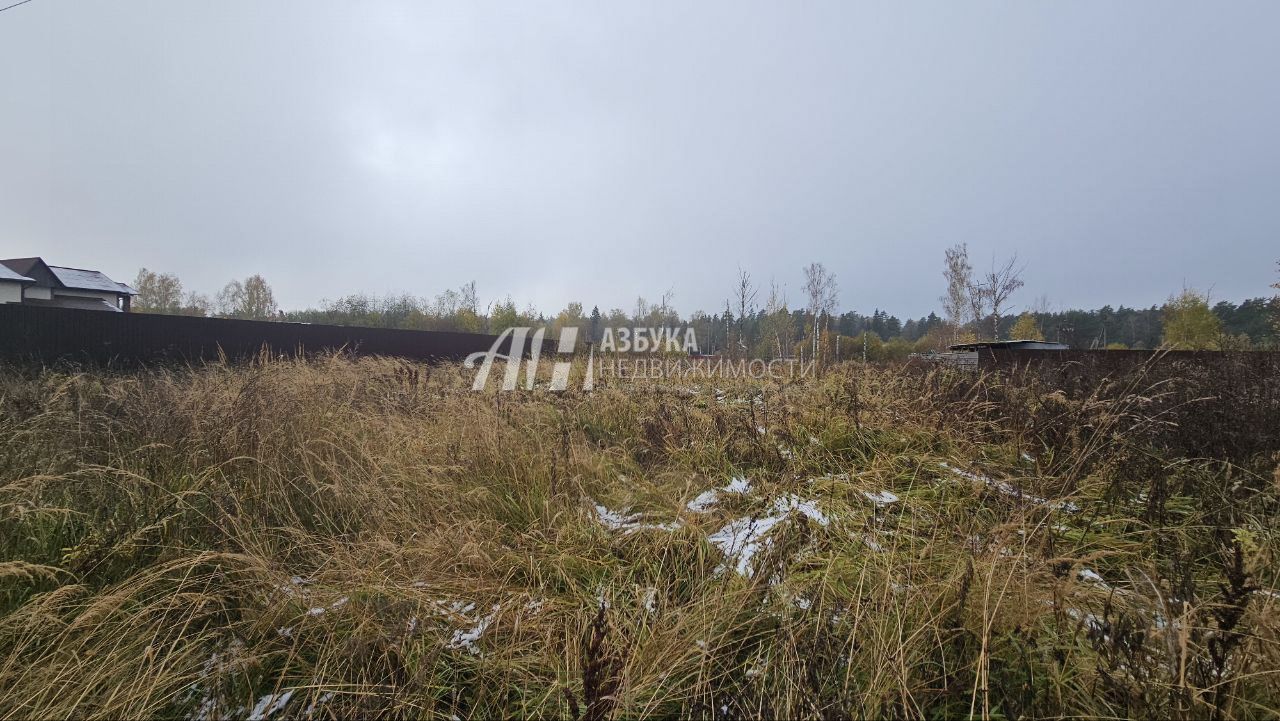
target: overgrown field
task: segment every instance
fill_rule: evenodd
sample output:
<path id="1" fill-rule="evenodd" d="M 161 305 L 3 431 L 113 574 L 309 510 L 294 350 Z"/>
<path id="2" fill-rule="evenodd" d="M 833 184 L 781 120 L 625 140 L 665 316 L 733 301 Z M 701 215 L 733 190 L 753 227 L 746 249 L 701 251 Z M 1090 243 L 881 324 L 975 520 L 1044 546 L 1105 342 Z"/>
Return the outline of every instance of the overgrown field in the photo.
<path id="1" fill-rule="evenodd" d="M 596 719 L 672 715 L 720 719 L 766 717 L 1273 717 L 1280 712 L 1280 628 L 1277 429 L 1256 425 L 1278 415 L 1270 390 L 1216 388 L 1209 379 L 1135 375 L 1058 385 L 1032 377 L 1004 379 L 946 371 L 844 367 L 795 383 L 616 384 L 589 392 L 472 393 L 469 372 L 382 359 L 329 358 L 134 372 L 0 369 L 0 718 L 278 718 L 539 716 Z"/>

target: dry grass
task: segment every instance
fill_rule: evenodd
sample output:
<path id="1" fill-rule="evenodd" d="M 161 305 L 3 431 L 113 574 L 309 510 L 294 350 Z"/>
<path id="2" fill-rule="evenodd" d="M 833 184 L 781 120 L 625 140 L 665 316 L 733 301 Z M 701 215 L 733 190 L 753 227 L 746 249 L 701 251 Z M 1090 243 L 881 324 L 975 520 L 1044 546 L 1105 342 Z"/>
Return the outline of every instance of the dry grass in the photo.
<path id="1" fill-rule="evenodd" d="M 1276 582 L 1278 470 L 1273 457 L 1209 458 L 1180 456 L 1169 412 L 1195 394 L 1152 386 L 1139 377 L 1099 383 L 1084 393 L 1055 393 L 1026 378 L 1013 383 L 956 374 L 844 368 L 800 383 L 601 387 L 594 392 L 474 394 L 460 369 L 333 357 L 130 373 L 2 370 L 0 381 L 0 718 L 268 718 L 549 716 L 594 719 L 663 715 L 708 717 L 1268 717 L 1280 712 L 1280 620 Z M 747 575 L 714 542 L 733 521 L 762 532 Z M 698 513 L 688 503 L 734 478 L 750 481 L 747 493 L 721 492 Z"/>

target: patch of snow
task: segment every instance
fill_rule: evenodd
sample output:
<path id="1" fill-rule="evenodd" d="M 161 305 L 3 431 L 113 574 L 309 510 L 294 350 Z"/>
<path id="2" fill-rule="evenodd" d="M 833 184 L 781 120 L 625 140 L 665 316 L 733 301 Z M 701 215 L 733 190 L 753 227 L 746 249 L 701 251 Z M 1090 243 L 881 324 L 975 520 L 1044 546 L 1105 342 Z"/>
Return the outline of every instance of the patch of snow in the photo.
<path id="1" fill-rule="evenodd" d="M 286 597 L 305 597 L 306 593 L 305 587 L 314 583 L 311 579 L 295 575 L 290 578 L 289 584 L 279 585 L 275 586 L 276 590 Z"/>
<path id="2" fill-rule="evenodd" d="M 750 493 L 750 482 L 744 478 L 733 477 L 724 488 L 705 491 L 687 504 L 686 509 L 696 513 L 702 513 L 707 511 L 718 502 L 720 493 L 745 494 Z"/>
<path id="3" fill-rule="evenodd" d="M 971 481 L 982 483 L 988 487 L 1005 495 L 1037 505 L 1046 505 L 1056 510 L 1061 510 L 1071 513 L 1079 512 L 1079 506 L 1069 501 L 1052 501 L 1025 492 L 1021 489 L 1005 481 L 999 481 L 953 467 L 946 463 L 939 463 L 940 466 L 958 476 Z"/>
<path id="4" fill-rule="evenodd" d="M 792 493 L 775 499 L 772 505 L 772 514 L 757 518 L 741 518 L 731 521 L 718 531 L 708 536 L 708 541 L 717 547 L 729 560 L 734 561 L 734 569 L 738 574 L 748 577 L 754 574 L 750 561 L 760 550 L 771 543 L 766 537 L 773 528 L 787 519 L 792 511 L 797 512 L 826 527 L 830 522 L 813 501 L 800 499 Z"/>
<path id="5" fill-rule="evenodd" d="M 642 514 L 633 514 L 627 515 L 623 512 L 615 512 L 599 504 L 593 504 L 598 517 L 602 524 L 612 530 L 622 530 L 627 535 L 643 530 L 657 530 L 672 531 L 682 526 L 678 521 L 663 523 L 645 523 L 640 521 Z"/>
<path id="6" fill-rule="evenodd" d="M 325 692 L 309 704 L 304 712 L 304 716 L 310 716 L 322 706 L 334 698 L 334 692 Z"/>
<path id="7" fill-rule="evenodd" d="M 327 607 L 313 607 L 308 610 L 306 614 L 308 616 L 319 616 L 324 614 L 328 610 L 335 610 L 344 606 L 349 602 L 349 596 L 343 596 L 326 608 Z"/>
<path id="8" fill-rule="evenodd" d="M 1085 581 L 1097 584 L 1105 588 L 1109 588 L 1109 585 L 1105 581 L 1101 575 L 1090 569 L 1086 568 L 1082 568 L 1078 572 L 1079 579 Z"/>
<path id="9" fill-rule="evenodd" d="M 262 721 L 283 708 L 292 696 L 294 692 L 292 689 L 279 694 L 266 694 L 259 699 L 253 708 L 248 718 L 249 721 Z"/>
<path id="10" fill-rule="evenodd" d="M 901 499 L 897 495 L 887 490 L 872 493 L 863 491 L 863 495 L 873 502 L 877 506 L 886 506 L 897 502 Z"/>
<path id="11" fill-rule="evenodd" d="M 687 504 L 686 508 L 690 511 L 697 513 L 704 513 L 718 501 L 719 495 L 716 490 L 709 490 L 703 492 Z"/>
<path id="12" fill-rule="evenodd" d="M 784 514 L 795 510 L 825 527 L 829 524 L 829 520 L 818 508 L 815 502 L 811 500 L 803 500 L 792 494 L 775 499 L 773 507 L 775 512 Z"/>
<path id="13" fill-rule="evenodd" d="M 736 559 L 735 571 L 741 575 L 749 577 L 753 574 L 751 563 L 752 558 L 761 549 L 764 536 L 776 525 L 782 521 L 784 517 L 747 518 L 736 519 L 708 537 L 708 541 L 717 547 L 730 560 Z"/>
<path id="14" fill-rule="evenodd" d="M 1083 622 L 1084 626 L 1091 637 L 1099 637 L 1109 641 L 1108 624 L 1093 613 L 1082 613 L 1076 608 L 1069 607 L 1065 609 L 1065 613 L 1074 620 Z"/>
<path id="15" fill-rule="evenodd" d="M 476 605 L 475 603 L 458 600 L 449 601 L 437 600 L 434 604 L 447 615 L 462 616 L 474 610 Z"/>
<path id="16" fill-rule="evenodd" d="M 212 694 L 207 694 L 187 717 L 187 721 L 212 721 L 216 718 L 221 718 L 216 713 L 219 706 L 218 699 Z"/>
<path id="17" fill-rule="evenodd" d="M 479 648 L 476 643 L 491 623 L 498 613 L 500 606 L 494 605 L 490 614 L 479 619 L 472 628 L 455 630 L 452 638 L 447 647 L 451 649 L 464 648 L 474 655 L 479 653 Z"/>

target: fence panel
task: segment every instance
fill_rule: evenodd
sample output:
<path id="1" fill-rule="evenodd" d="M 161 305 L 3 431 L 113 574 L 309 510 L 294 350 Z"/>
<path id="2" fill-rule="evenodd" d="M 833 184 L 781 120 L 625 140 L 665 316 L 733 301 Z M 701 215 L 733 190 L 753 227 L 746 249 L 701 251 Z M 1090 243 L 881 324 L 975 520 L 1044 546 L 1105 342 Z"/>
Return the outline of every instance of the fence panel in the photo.
<path id="1" fill-rule="evenodd" d="M 220 352 L 233 359 L 258 354 L 264 347 L 277 354 L 315 353 L 340 349 L 358 354 L 396 356 L 419 360 L 457 360 L 475 352 L 489 351 L 497 337 L 492 335 L 452 332 L 422 331 L 132 313 L 121 313 L 0 303 L 0 358 L 46 362 L 65 360 L 105 363 L 121 363 L 164 360 L 192 361 L 217 359 Z"/>

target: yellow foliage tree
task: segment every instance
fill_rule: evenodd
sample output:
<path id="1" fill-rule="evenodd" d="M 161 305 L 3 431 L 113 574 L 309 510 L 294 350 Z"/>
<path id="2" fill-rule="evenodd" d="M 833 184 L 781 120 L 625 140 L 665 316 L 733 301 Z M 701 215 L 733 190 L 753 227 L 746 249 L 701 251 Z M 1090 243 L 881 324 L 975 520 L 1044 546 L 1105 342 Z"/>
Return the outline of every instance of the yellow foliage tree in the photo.
<path id="1" fill-rule="evenodd" d="M 1179 295 L 1170 298 L 1163 308 L 1163 319 L 1164 325 L 1163 342 L 1174 349 L 1185 350 L 1219 350 L 1222 337 L 1222 327 L 1220 319 L 1211 310 L 1206 296 L 1192 289 L 1186 289 Z"/>
<path id="2" fill-rule="evenodd" d="M 1045 339 L 1043 334 L 1034 315 L 1029 312 L 1023 312 L 1018 318 L 1010 332 L 1010 340 L 1033 340 L 1042 341 Z"/>

